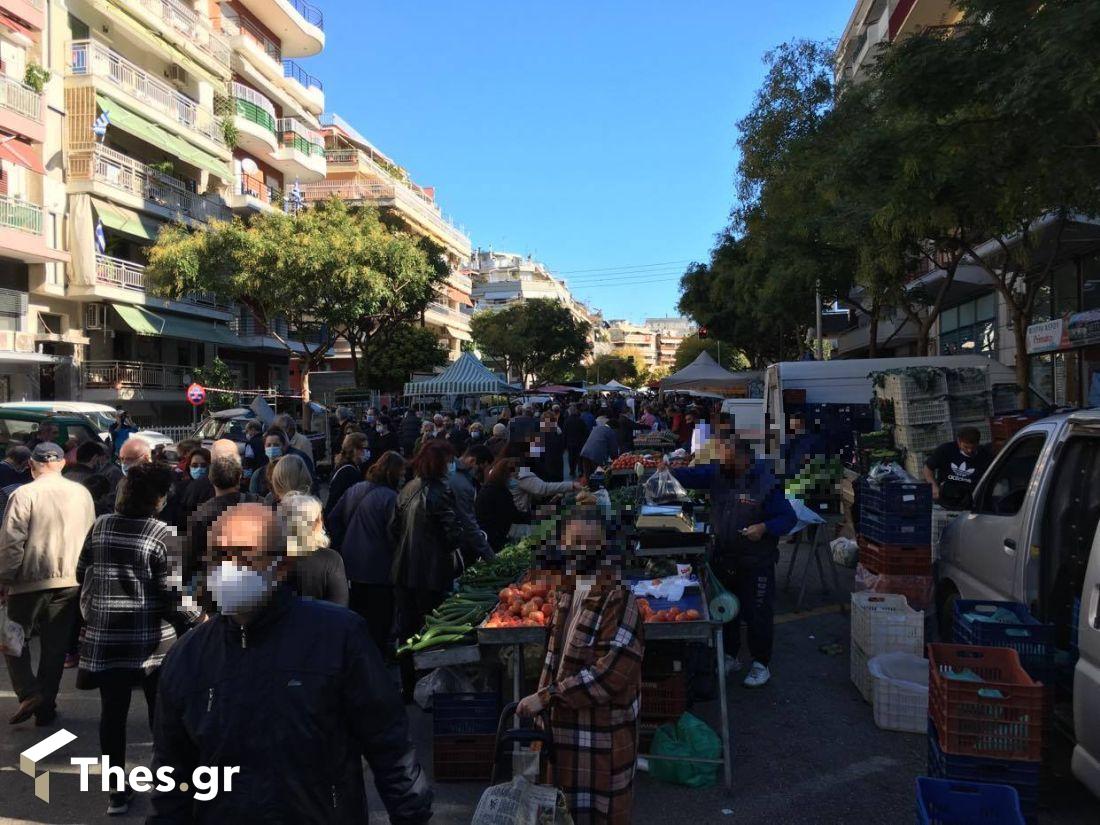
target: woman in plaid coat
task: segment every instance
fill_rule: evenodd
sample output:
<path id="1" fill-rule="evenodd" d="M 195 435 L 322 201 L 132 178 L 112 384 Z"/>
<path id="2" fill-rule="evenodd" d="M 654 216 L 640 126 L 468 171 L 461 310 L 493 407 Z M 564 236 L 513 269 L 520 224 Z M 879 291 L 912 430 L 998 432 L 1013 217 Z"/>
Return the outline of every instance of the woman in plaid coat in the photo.
<path id="1" fill-rule="evenodd" d="M 564 790 L 575 824 L 626 825 L 632 821 L 632 788 L 637 750 L 637 725 L 642 660 L 644 651 L 643 622 L 631 590 L 619 582 L 619 565 L 604 555 L 608 540 L 597 511 L 586 509 L 577 512 L 564 524 L 562 549 L 565 573 L 549 635 L 548 648 L 538 692 L 522 700 L 517 713 L 532 717 L 548 707 L 555 746 L 554 784 Z"/>
<path id="2" fill-rule="evenodd" d="M 169 546 L 175 539 L 174 530 L 156 517 L 165 504 L 172 481 L 170 469 L 148 462 L 133 466 L 120 484 L 116 513 L 101 516 L 91 528 L 78 563 L 77 576 L 81 584 L 81 611 L 87 623 L 81 645 L 77 688 L 99 690 L 101 700 L 100 739 L 102 751 L 114 765 L 125 765 L 126 725 L 133 688 L 140 686 L 145 694 L 151 727 L 159 669 L 169 648 L 183 632 L 200 618 L 200 610 L 181 605 L 180 581 L 173 581 L 169 569 Z M 126 813 L 132 791 L 111 792 L 108 814 Z"/>

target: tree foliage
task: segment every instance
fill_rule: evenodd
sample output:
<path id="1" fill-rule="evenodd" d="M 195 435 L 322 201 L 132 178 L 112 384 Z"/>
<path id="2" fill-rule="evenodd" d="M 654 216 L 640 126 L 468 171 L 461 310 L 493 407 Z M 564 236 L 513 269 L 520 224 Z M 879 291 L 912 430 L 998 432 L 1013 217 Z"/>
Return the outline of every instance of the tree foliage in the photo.
<path id="1" fill-rule="evenodd" d="M 637 362 L 632 357 L 616 354 L 602 354 L 595 357 L 589 365 L 585 368 L 583 377 L 590 383 L 600 383 L 605 384 L 613 380 L 630 385 L 637 381 L 639 374 Z"/>
<path id="2" fill-rule="evenodd" d="M 743 353 L 726 341 L 721 341 L 715 338 L 700 339 L 696 334 L 683 339 L 676 349 L 674 362 L 671 371 L 679 371 L 694 362 L 701 352 L 706 351 L 715 361 L 728 370 L 734 370 L 743 369 L 749 366 L 748 362 Z"/>
<path id="3" fill-rule="evenodd" d="M 535 377 L 542 381 L 559 381 L 574 373 L 590 349 L 588 338 L 589 324 L 575 318 L 568 308 L 554 299 L 536 298 L 495 310 L 488 310 L 475 314 L 471 321 L 472 336 L 479 350 L 489 358 L 503 363 L 509 374 L 519 375 L 526 385 Z"/>
<path id="4" fill-rule="evenodd" d="M 196 368 L 193 375 L 193 381 L 206 388 L 233 389 L 234 379 L 231 371 L 227 364 L 219 357 L 215 357 L 210 365 Z M 237 406 L 238 397 L 234 393 L 212 391 L 208 389 L 205 403 L 209 411 L 219 411 Z"/>
<path id="5" fill-rule="evenodd" d="M 400 392 L 412 373 L 429 371 L 448 362 L 448 354 L 435 333 L 427 328 L 406 324 L 395 328 L 384 336 L 372 336 L 363 352 L 358 367 L 361 373 L 360 385 L 386 392 Z"/>

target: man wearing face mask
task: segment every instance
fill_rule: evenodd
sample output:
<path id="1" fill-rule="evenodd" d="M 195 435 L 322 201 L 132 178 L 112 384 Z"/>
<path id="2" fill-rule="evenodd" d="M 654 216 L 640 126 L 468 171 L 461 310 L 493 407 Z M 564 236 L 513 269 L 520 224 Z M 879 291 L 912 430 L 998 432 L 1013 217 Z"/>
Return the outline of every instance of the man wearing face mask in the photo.
<path id="1" fill-rule="evenodd" d="M 475 513 L 475 504 L 478 487 L 493 461 L 492 455 L 485 446 L 476 445 L 469 448 L 459 460 L 451 459 L 447 483 L 454 495 L 455 503 L 455 513 L 463 532 L 462 550 L 465 564 L 470 565 L 479 558 L 491 558 L 496 555 L 489 545 L 487 534 L 478 524 Z"/>
<path id="2" fill-rule="evenodd" d="M 238 767 L 231 790 L 201 803 L 177 784 L 171 791 L 154 790 L 149 823 L 218 822 L 367 822 L 368 815 L 361 759 L 366 758 L 391 822 L 403 825 L 426 822 L 431 816 L 431 789 L 410 742 L 405 709 L 360 616 L 327 602 L 300 598 L 285 584 L 291 570 L 285 527 L 275 512 L 259 504 L 241 504 L 225 512 L 211 527 L 206 582 L 219 614 L 187 634 L 170 652 L 161 670 L 154 738 L 154 770 L 170 765 L 176 777 L 190 777 L 197 766 Z"/>
<path id="3" fill-rule="evenodd" d="M 20 657 L 5 656 L 19 706 L 8 722 L 16 725 L 34 716 L 38 726 L 50 725 L 56 717 L 55 701 L 77 609 L 77 565 L 84 540 L 95 519 L 93 500 L 85 487 L 63 477 L 64 452 L 58 444 L 38 444 L 32 451 L 30 464 L 33 481 L 16 489 L 9 497 L 0 529 L 0 594 L 6 595 L 9 620 L 22 624 L 28 641 L 36 631 L 42 641 L 37 672 L 31 670 L 31 644 L 25 644 Z"/>
<path id="4" fill-rule="evenodd" d="M 373 460 L 387 452 L 401 452 L 398 436 L 394 431 L 391 419 L 387 416 L 383 415 L 378 417 L 377 421 L 374 427 L 377 437 L 375 444 L 372 450 Z"/>

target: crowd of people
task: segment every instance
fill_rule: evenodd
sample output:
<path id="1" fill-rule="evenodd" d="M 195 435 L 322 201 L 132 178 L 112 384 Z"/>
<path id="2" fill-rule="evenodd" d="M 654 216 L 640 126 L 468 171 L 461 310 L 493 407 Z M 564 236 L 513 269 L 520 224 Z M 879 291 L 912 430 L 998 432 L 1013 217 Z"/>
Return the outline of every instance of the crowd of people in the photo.
<path id="1" fill-rule="evenodd" d="M 125 764 L 127 719 L 133 690 L 143 691 L 154 736 L 154 767 L 172 766 L 179 774 L 205 764 L 246 765 L 254 778 L 233 792 L 202 803 L 177 790 L 153 793 L 153 822 L 191 821 L 200 806 L 206 819 L 253 818 L 264 811 L 309 813 L 327 801 L 354 821 L 366 812 L 359 758 L 366 758 L 393 822 L 422 822 L 430 816 L 432 794 L 409 739 L 402 699 L 410 703 L 417 675 L 411 657 L 395 657 L 395 642 L 418 632 L 426 615 L 447 597 L 465 566 L 498 552 L 560 494 L 581 492 L 585 476 L 630 447 L 636 432 L 670 428 L 685 446 L 710 410 L 648 405 L 637 418 L 624 398 L 597 403 L 519 405 L 490 422 L 468 414 L 337 410 L 339 449 L 323 497 L 310 444 L 288 414 L 266 427 L 250 421 L 245 443 L 183 441 L 171 462 L 140 438 L 81 445 L 74 455 L 47 439 L 10 450 L 0 465 L 3 522 L 0 526 L 0 582 L 9 617 L 41 640 L 35 669 L 28 644 L 19 656 L 6 656 L 17 703 L 10 724 L 57 725 L 57 696 L 64 667 L 77 667 L 77 688 L 99 691 L 101 751 L 115 764 Z M 550 712 L 554 725 L 590 729 L 604 716 L 626 726 L 638 692 L 643 633 L 633 600 L 618 578 L 598 509 L 583 510 L 560 527 L 560 555 L 565 582 L 539 691 L 520 704 L 523 715 Z M 634 768 L 623 734 L 607 757 L 606 774 L 617 790 L 567 769 L 559 778 L 580 821 L 629 821 L 629 774 Z M 731 547 L 759 539 L 743 535 L 744 497 L 760 480 L 743 483 L 744 467 L 731 460 L 730 471 L 705 483 L 732 491 Z M 596 632 L 592 662 L 562 656 L 574 634 Z M 109 794 L 108 814 L 126 813 L 133 795 L 122 785 Z M 753 657 L 766 663 L 770 641 L 750 634 Z M 753 572 L 771 558 L 772 542 L 754 560 Z M 396 663 L 401 683 L 387 674 Z"/>

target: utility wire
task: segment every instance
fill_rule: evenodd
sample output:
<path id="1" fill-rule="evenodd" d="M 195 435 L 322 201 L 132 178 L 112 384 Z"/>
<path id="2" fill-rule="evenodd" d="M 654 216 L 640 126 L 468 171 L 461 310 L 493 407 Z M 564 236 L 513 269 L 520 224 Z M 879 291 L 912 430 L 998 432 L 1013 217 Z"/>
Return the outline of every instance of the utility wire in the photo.
<path id="1" fill-rule="evenodd" d="M 630 270 L 664 266 L 678 264 L 686 264 L 690 262 L 689 258 L 684 260 L 679 260 L 642 264 L 605 267 L 599 267 L 588 269 L 565 270 L 555 272 L 556 275 L 571 274 L 589 272 L 610 272 L 620 270 Z"/>

